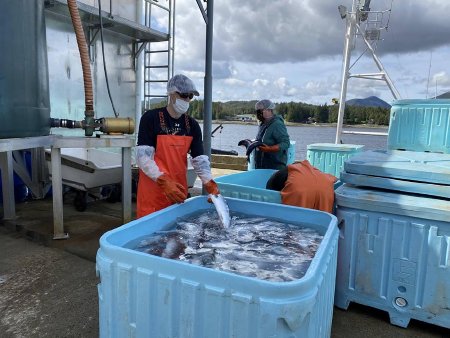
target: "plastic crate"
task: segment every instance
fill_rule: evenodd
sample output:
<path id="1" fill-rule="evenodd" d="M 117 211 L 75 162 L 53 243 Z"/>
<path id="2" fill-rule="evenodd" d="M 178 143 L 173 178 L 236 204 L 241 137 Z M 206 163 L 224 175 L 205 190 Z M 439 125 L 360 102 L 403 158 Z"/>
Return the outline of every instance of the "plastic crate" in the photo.
<path id="1" fill-rule="evenodd" d="M 269 179 L 276 170 L 268 169 L 257 169 L 249 171 L 227 175 L 215 178 L 215 182 L 218 184 L 220 191 L 223 196 L 248 200 L 268 202 L 281 204 L 281 196 L 280 192 L 266 189 L 266 184 Z"/>
<path id="2" fill-rule="evenodd" d="M 425 99 L 421 100 L 399 100 L 394 102 L 391 108 L 390 121 L 387 144 L 388 149 L 398 150 L 424 151 L 446 153 L 450 153 L 450 99 Z"/>
<path id="3" fill-rule="evenodd" d="M 340 174 L 344 167 L 344 162 L 349 158 L 361 151 L 365 147 L 362 145 L 342 144 L 322 143 L 318 143 L 316 144 L 311 144 L 307 146 L 307 160 L 315 167 L 324 172 L 335 176 L 339 179 Z"/>
<path id="4" fill-rule="evenodd" d="M 288 149 L 287 165 L 294 163 L 295 159 L 296 149 L 296 141 L 292 141 L 291 139 L 290 143 L 290 147 Z"/>
<path id="5" fill-rule="evenodd" d="M 248 200 L 268 202 L 281 204 L 281 194 L 277 191 L 266 189 L 267 182 L 272 175 L 272 174 L 278 170 L 266 169 L 258 169 L 250 171 L 227 175 L 215 178 L 215 182 L 218 184 L 220 191 L 223 196 Z M 342 184 L 341 181 L 336 181 L 333 188 L 336 189 Z"/>
<path id="6" fill-rule="evenodd" d="M 151 255 L 125 248 L 128 243 L 159 230 L 170 229 L 178 217 L 213 209 L 205 196 L 198 196 L 178 205 L 172 206 L 129 223 L 106 233 L 101 237 L 96 266 L 101 282 L 98 286 L 99 304 L 100 337 L 226 337 L 329 337 L 331 329 L 335 280 L 338 232 L 335 217 L 324 212 L 269 203 L 227 199 L 231 211 L 280 220 L 296 224 L 300 222 L 319 231 L 324 237 L 304 277 L 290 282 L 271 282 L 220 271 Z"/>
<path id="7" fill-rule="evenodd" d="M 344 184 L 336 190 L 337 215 L 340 227 L 335 305 L 346 310 L 350 302 L 362 304 L 389 312 L 391 323 L 406 328 L 411 318 L 449 328 L 450 328 L 450 266 L 449 254 L 450 232 L 450 211 L 447 200 L 398 193 L 372 189 L 362 189 Z"/>

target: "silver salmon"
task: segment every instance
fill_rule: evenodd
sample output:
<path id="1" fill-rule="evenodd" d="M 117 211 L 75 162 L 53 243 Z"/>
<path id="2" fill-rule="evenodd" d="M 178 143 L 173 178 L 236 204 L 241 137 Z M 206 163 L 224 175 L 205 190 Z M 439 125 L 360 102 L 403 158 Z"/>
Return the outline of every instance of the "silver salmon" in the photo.
<path id="1" fill-rule="evenodd" d="M 214 205 L 219 216 L 221 222 L 224 228 L 228 228 L 230 225 L 231 220 L 228 206 L 226 202 L 224 197 L 220 194 L 218 195 L 214 195 L 210 194 L 208 197 L 210 198 Z"/>

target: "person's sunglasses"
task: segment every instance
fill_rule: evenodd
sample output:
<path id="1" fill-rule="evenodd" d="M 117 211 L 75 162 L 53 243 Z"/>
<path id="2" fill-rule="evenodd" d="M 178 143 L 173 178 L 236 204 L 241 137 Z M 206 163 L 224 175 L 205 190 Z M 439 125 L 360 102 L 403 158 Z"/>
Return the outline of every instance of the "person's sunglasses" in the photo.
<path id="1" fill-rule="evenodd" d="M 193 93 L 183 93 L 177 92 L 177 93 L 181 98 L 185 99 L 189 98 L 191 100 L 193 99 L 194 95 Z"/>

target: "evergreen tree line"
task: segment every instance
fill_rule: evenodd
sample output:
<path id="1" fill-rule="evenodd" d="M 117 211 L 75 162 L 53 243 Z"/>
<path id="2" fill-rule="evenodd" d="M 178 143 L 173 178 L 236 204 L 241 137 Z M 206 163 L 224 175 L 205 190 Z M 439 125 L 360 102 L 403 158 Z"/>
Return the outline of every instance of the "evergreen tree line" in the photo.
<path id="1" fill-rule="evenodd" d="M 336 123 L 338 118 L 338 104 L 330 105 L 315 105 L 299 102 L 293 102 L 283 103 L 285 102 L 276 104 L 275 112 L 282 116 L 287 122 L 304 123 Z M 389 125 L 390 110 L 385 108 L 377 107 L 351 106 L 345 105 L 344 124 L 352 125 L 353 124 L 364 124 L 385 125 Z M 254 114 L 255 112 L 254 106 L 257 101 L 230 101 L 226 102 L 213 102 L 212 120 L 235 120 L 237 115 Z M 190 105 L 188 113 L 196 119 L 202 120 L 204 111 L 203 100 L 193 100 Z M 167 104 L 163 101 L 156 105 L 152 105 L 152 108 L 163 107 Z"/>

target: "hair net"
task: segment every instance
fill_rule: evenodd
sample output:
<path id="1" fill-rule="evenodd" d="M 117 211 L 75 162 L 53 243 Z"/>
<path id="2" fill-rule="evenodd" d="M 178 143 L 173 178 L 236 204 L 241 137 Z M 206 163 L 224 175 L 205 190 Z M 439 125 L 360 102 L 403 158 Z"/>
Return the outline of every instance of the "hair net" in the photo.
<path id="1" fill-rule="evenodd" d="M 192 93 L 197 96 L 199 96 L 199 92 L 197 91 L 193 81 L 186 76 L 181 74 L 177 74 L 179 75 L 175 75 L 168 81 L 167 86 L 167 93 L 170 94 L 175 92 L 184 93 Z"/>
<path id="2" fill-rule="evenodd" d="M 275 104 L 271 101 L 267 99 L 263 99 L 265 100 L 258 101 L 255 105 L 255 110 L 269 109 L 272 110 L 275 108 Z"/>

